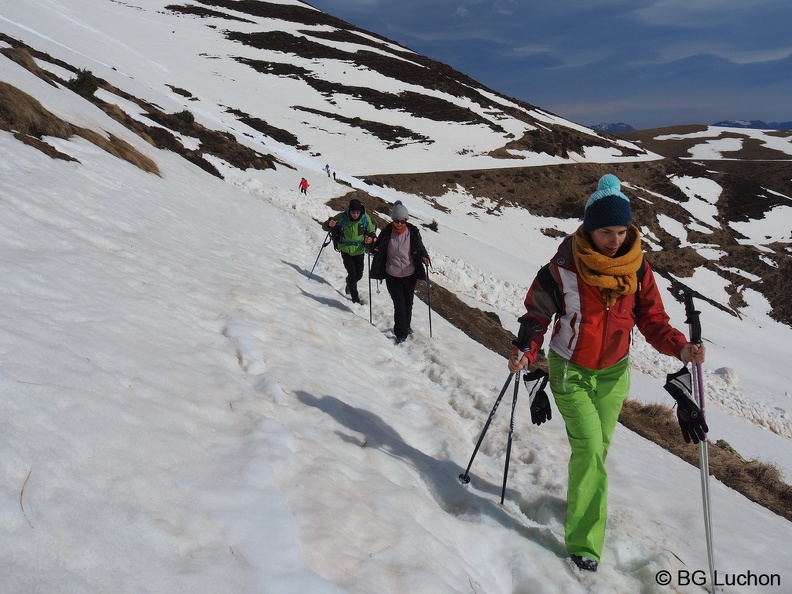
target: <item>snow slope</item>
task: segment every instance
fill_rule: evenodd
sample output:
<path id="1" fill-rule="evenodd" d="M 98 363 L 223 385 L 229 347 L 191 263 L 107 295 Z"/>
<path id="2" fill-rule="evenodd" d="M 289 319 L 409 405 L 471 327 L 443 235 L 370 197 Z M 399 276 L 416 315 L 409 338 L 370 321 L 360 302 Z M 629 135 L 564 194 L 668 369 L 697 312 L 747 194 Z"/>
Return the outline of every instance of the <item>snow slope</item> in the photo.
<path id="1" fill-rule="evenodd" d="M 559 418 L 537 428 L 530 424 L 521 389 L 505 505 L 499 506 L 511 390 L 474 461 L 468 488 L 457 482 L 507 374 L 505 362 L 435 315 L 430 338 L 426 307 L 417 302 L 413 337 L 400 348 L 390 340 L 391 303 L 383 288 L 355 307 L 340 291 L 344 274 L 338 255 L 326 249 L 308 280 L 324 236 L 315 221 L 332 213 L 324 203 L 346 189 L 322 176 L 323 161 L 304 155 L 273 172 L 238 171 L 217 162 L 227 179 L 221 182 L 170 152 L 156 150 L 71 92 L 45 84 L 8 60 L 0 57 L 0 79 L 24 90 L 69 122 L 114 134 L 156 161 L 163 175 L 148 174 L 80 139 L 45 139 L 78 162 L 54 160 L 0 131 L 0 225 L 2 450 L 3 591 L 14 592 L 667 592 L 661 571 L 669 571 L 675 592 L 698 592 L 706 563 L 698 470 L 619 426 L 611 455 L 611 517 L 601 571 L 583 577 L 564 560 L 563 521 L 568 445 Z M 764 301 L 750 295 L 741 322 L 700 303 L 709 351 L 707 374 L 711 436 L 791 471 L 785 350 L 790 330 L 768 320 Z M 424 232 L 441 283 L 504 314 L 504 325 L 514 324 L 528 280 L 554 246 L 535 230 L 548 223 L 517 211 L 502 219 L 470 218 L 461 207 L 440 220 L 442 233 Z M 752 576 L 775 582 L 767 586 L 725 586 L 726 592 L 786 592 L 792 576 L 789 523 L 711 480 L 717 566 L 725 583 Z M 678 365 L 637 345 L 633 389 L 642 399 L 667 401 L 661 376 Z M 295 184 L 303 174 L 313 176 L 308 198 L 299 197 Z M 402 197 L 418 219 L 425 215 L 418 197 Z M 70 4 L 39 3 L 61 18 Z M 681 305 L 667 302 L 674 323 L 683 324 Z M 153 65 L 164 62 L 172 46 L 160 44 Z M 43 39 L 56 33 L 34 30 L 32 21 L 25 33 Z M 167 106 L 169 98 L 149 89 L 150 99 Z M 709 278 L 692 280 L 704 289 Z M 48 24 L 40 12 L 35 26 Z"/>

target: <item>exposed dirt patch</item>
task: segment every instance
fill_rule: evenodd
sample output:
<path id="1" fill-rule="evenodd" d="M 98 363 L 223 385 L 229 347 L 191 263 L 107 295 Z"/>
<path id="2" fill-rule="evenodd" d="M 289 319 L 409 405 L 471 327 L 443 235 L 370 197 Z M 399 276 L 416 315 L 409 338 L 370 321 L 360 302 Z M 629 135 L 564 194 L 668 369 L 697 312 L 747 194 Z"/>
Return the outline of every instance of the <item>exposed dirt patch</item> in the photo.
<path id="1" fill-rule="evenodd" d="M 354 128 L 358 128 L 363 130 L 385 142 L 390 143 L 390 148 L 395 148 L 406 143 L 418 143 L 433 144 L 431 140 L 425 136 L 417 133 L 405 127 L 368 120 L 357 117 L 347 117 L 326 111 L 304 107 L 296 107 L 295 109 L 309 113 L 322 116 L 332 120 L 335 120 Z"/>
<path id="2" fill-rule="evenodd" d="M 754 182 L 757 186 L 761 186 L 792 197 L 792 157 L 788 154 L 769 148 L 758 140 L 731 130 L 722 137 L 740 138 L 744 141 L 740 150 L 728 153 L 728 158 L 734 160 L 696 160 L 711 171 L 717 171 Z M 618 136 L 637 143 L 645 149 L 670 158 L 690 158 L 690 149 L 704 142 L 708 139 L 697 138 L 656 140 L 666 135 L 685 135 L 707 131 L 708 126 L 680 126 L 678 127 L 630 132 Z M 778 130 L 767 134 L 783 138 L 791 136 L 792 132 L 785 130 Z"/>
<path id="3" fill-rule="evenodd" d="M 289 131 L 271 125 L 259 118 L 253 117 L 246 113 L 235 109 L 228 109 L 229 112 L 234 114 L 238 119 L 241 122 L 282 144 L 299 148 L 308 148 L 300 145 L 297 137 Z"/>
<path id="4" fill-rule="evenodd" d="M 599 177 L 608 172 L 614 173 L 624 182 L 623 190 L 630 196 L 635 223 L 649 231 L 655 245 L 648 258 L 656 272 L 671 281 L 673 294 L 681 301 L 683 293 L 688 290 L 679 279 L 689 278 L 697 267 L 706 267 L 726 279 L 730 303 L 716 303 L 710 295 L 700 297 L 732 315 L 739 315 L 737 308 L 742 301 L 740 294 L 749 287 L 762 292 L 771 303 L 773 318 L 792 326 L 792 294 L 787 289 L 789 277 L 780 272 L 789 270 L 791 254 L 787 245 L 780 245 L 770 254 L 753 246 L 745 245 L 744 238 L 730 226 L 729 222 L 762 219 L 769 210 L 781 204 L 790 204 L 787 199 L 767 191 L 755 181 L 730 173 L 713 173 L 708 163 L 663 159 L 654 161 L 625 164 L 570 164 L 540 167 L 437 172 L 430 173 L 369 175 L 365 180 L 371 184 L 423 196 L 431 207 L 441 210 L 452 208 L 452 203 L 442 198 L 451 190 L 460 189 L 479 200 L 479 206 L 491 214 L 499 214 L 505 206 L 523 208 L 539 216 L 581 220 L 586 199 L 595 188 Z M 718 202 L 717 226 L 704 230 L 685 206 L 691 199 L 671 179 L 686 177 L 715 179 L 723 190 Z M 683 246 L 676 234 L 667 229 L 662 215 L 687 226 L 687 242 L 710 246 L 726 255 L 717 263 L 706 258 L 690 245 Z M 723 268 L 735 267 L 763 280 L 756 283 Z M 792 180 L 792 164 L 785 164 L 786 173 Z M 558 229 L 546 229 L 545 234 L 562 234 Z M 776 262 L 775 268 L 768 265 L 768 258 Z M 779 162 L 779 177 L 784 170 Z"/>

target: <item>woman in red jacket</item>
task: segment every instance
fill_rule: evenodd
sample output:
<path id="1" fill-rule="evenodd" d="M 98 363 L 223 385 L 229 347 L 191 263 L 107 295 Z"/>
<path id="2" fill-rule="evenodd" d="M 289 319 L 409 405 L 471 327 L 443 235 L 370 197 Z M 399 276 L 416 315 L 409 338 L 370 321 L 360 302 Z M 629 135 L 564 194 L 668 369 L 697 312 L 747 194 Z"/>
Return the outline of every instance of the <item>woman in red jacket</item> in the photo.
<path id="1" fill-rule="evenodd" d="M 568 472 L 567 515 L 565 527 L 565 542 L 572 560 L 581 570 L 596 571 L 602 552 L 607 514 L 607 475 L 605 461 L 621 408 L 630 388 L 630 364 L 629 353 L 632 328 L 637 326 L 648 342 L 662 354 L 697 363 L 704 362 L 705 347 L 688 342 L 684 334 L 671 326 L 650 266 L 644 261 L 639 230 L 633 225 L 629 199 L 622 193 L 619 178 L 608 173 L 599 180 L 598 187 L 586 203 L 583 225 L 572 235 L 565 238 L 555 256 L 538 274 L 525 297 L 526 315 L 540 326 L 529 351 L 522 356 L 516 353 L 508 360 L 511 373 L 533 363 L 551 320 L 555 316 L 548 356 L 550 386 L 557 406 L 564 420 L 571 449 Z"/>

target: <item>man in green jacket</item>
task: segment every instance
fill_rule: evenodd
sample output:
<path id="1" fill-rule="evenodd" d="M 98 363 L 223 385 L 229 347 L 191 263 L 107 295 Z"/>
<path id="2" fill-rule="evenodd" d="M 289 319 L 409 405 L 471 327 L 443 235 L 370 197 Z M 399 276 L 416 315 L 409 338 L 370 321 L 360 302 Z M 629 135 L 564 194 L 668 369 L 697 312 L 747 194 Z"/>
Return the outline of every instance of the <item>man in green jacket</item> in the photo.
<path id="1" fill-rule="evenodd" d="M 374 240 L 376 233 L 376 227 L 371 218 L 367 216 L 364 205 L 357 199 L 352 199 L 346 211 L 337 214 L 327 220 L 323 225 L 323 229 L 331 232 L 336 250 L 340 252 L 347 275 L 345 292 L 350 295 L 353 303 L 361 303 L 356 283 L 362 279 L 364 268 L 364 257 L 366 246 Z"/>

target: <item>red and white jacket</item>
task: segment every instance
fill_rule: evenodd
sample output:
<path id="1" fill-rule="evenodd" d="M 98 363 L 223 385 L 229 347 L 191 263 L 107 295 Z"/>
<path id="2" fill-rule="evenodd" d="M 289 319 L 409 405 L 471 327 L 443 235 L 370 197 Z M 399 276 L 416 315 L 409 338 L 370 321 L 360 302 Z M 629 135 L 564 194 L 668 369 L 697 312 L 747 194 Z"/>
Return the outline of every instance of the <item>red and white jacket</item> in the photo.
<path id="1" fill-rule="evenodd" d="M 528 358 L 532 364 L 544 340 L 544 336 L 553 316 L 556 315 L 549 346 L 552 351 L 573 363 L 594 370 L 610 367 L 625 358 L 629 353 L 632 329 L 636 326 L 634 314 L 635 295 L 621 296 L 611 308 L 607 307 L 599 289 L 584 282 L 577 272 L 573 259 L 571 237 L 567 237 L 550 263 L 549 270 L 563 297 L 564 311 L 557 311 L 556 301 L 542 286 L 537 277 L 533 282 L 524 301 L 527 315 L 537 321 L 543 328 L 534 338 Z M 684 334 L 671 326 L 649 263 L 645 262 L 646 270 L 639 288 L 639 306 L 637 327 L 651 345 L 662 354 L 679 358 L 682 347 L 688 342 Z"/>

